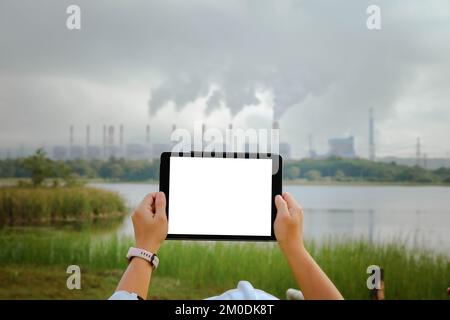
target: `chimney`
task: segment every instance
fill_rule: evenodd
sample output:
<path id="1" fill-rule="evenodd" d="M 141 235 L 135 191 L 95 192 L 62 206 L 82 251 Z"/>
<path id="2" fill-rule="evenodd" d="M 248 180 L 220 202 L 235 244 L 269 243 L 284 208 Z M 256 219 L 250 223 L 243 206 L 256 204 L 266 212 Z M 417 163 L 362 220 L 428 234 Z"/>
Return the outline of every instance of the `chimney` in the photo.
<path id="1" fill-rule="evenodd" d="M 150 125 L 146 125 L 146 135 L 145 142 L 147 145 L 150 144 Z"/>
<path id="2" fill-rule="evenodd" d="M 106 146 L 106 125 L 103 125 L 103 137 L 102 137 L 103 139 L 102 144 L 104 149 Z"/>
<path id="3" fill-rule="evenodd" d="M 108 131 L 108 146 L 114 146 L 114 126 L 109 126 Z"/>
<path id="4" fill-rule="evenodd" d="M 279 122 L 275 120 L 274 120 L 272 124 L 271 136 L 270 143 L 270 153 L 277 154 L 281 153 L 280 152 L 280 129 Z"/>
<path id="5" fill-rule="evenodd" d="M 103 125 L 102 140 L 102 154 L 104 158 L 107 158 L 107 152 L 106 145 L 107 137 L 106 139 L 107 134 L 107 130 L 106 125 Z"/>
<path id="6" fill-rule="evenodd" d="M 74 136 L 74 126 L 72 125 L 70 125 L 70 129 L 69 146 L 69 157 L 71 160 L 73 156 L 73 152 Z"/>
<path id="7" fill-rule="evenodd" d="M 86 150 L 89 147 L 90 143 L 90 127 L 88 124 L 86 127 Z"/>
<path id="8" fill-rule="evenodd" d="M 314 135 L 310 134 L 308 136 L 309 153 L 309 155 L 310 158 L 315 158 L 315 152 L 313 142 L 313 136 Z"/>
<path id="9" fill-rule="evenodd" d="M 123 149 L 124 141 L 124 126 L 121 124 L 119 128 L 119 141 L 120 149 Z"/>
<path id="10" fill-rule="evenodd" d="M 233 131 L 233 124 L 231 123 L 228 124 L 228 128 L 226 131 L 226 135 L 223 148 L 224 148 L 224 152 L 232 152 L 236 151 L 234 149 L 233 136 L 234 138 Z"/>
<path id="11" fill-rule="evenodd" d="M 206 129 L 206 126 L 203 122 L 202 124 L 201 137 L 201 151 L 204 151 L 205 147 L 205 142 L 204 137 Z"/>
<path id="12" fill-rule="evenodd" d="M 71 148 L 74 142 L 74 126 L 72 125 L 70 125 L 70 135 L 69 140 Z"/>
<path id="13" fill-rule="evenodd" d="M 420 137 L 417 137 L 416 142 L 416 165 L 419 166 L 420 166 L 421 150 L 421 144 Z"/>

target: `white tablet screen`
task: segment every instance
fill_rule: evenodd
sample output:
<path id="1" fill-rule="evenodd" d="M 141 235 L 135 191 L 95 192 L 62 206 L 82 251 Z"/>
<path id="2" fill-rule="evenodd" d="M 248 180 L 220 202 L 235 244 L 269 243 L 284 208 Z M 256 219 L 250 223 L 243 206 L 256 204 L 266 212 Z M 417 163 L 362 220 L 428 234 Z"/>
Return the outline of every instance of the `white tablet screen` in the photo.
<path id="1" fill-rule="evenodd" d="M 251 159 L 184 157 L 171 157 L 170 162 L 169 193 L 169 234 L 185 235 L 220 235 L 271 236 L 272 159 Z"/>

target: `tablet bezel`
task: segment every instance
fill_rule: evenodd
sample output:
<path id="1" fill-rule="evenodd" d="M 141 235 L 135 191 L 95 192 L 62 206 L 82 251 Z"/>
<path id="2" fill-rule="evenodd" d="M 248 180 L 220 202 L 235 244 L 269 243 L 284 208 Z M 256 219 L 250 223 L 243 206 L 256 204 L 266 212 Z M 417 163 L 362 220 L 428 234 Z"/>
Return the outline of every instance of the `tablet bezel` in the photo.
<path id="1" fill-rule="evenodd" d="M 272 173 L 272 177 L 271 226 L 271 236 L 232 235 L 210 235 L 188 234 L 168 234 L 166 239 L 191 240 L 218 240 L 241 241 L 274 241 L 276 240 L 273 227 L 276 215 L 276 209 L 274 200 L 275 196 L 282 193 L 282 157 L 277 154 L 241 153 L 236 152 L 232 153 L 226 153 L 218 154 L 217 157 L 225 158 L 242 158 L 246 159 L 265 158 L 272 158 L 272 160 L 278 158 L 277 169 L 274 175 Z M 170 162 L 170 157 L 216 157 L 214 152 L 209 153 L 195 152 L 174 153 L 170 152 L 162 152 L 160 159 L 160 181 L 159 190 L 165 193 L 167 202 L 166 209 L 167 218 L 170 219 L 169 212 L 169 202 L 170 196 L 169 192 Z"/>

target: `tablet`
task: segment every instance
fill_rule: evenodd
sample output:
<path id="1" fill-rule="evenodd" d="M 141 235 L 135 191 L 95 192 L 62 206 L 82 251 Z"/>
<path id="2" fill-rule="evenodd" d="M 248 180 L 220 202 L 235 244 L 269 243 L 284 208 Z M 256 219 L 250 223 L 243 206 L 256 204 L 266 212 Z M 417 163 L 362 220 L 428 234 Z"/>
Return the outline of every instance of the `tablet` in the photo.
<path id="1" fill-rule="evenodd" d="M 276 214 L 274 199 L 276 195 L 282 193 L 282 159 L 280 155 L 241 153 L 224 153 L 218 156 L 213 153 L 208 155 L 200 153 L 174 153 L 166 152 L 161 155 L 160 170 L 160 191 L 165 193 L 167 201 L 168 231 L 168 239 L 205 240 L 275 240 L 273 225 Z"/>

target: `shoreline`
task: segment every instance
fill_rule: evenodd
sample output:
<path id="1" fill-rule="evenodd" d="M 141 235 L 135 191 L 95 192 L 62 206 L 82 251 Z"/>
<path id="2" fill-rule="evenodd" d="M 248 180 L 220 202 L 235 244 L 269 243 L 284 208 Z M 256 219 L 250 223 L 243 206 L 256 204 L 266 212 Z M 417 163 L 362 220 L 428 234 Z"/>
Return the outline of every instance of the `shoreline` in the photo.
<path id="1" fill-rule="evenodd" d="M 347 182 L 335 181 L 317 181 L 295 180 L 283 180 L 283 185 L 288 186 L 387 186 L 410 187 L 450 187 L 450 184 L 428 183 L 417 183 L 409 182 L 411 183 L 393 182 L 382 182 L 360 181 L 351 181 Z M 159 180 L 150 180 L 134 181 L 126 180 L 122 181 L 118 180 L 96 179 L 91 180 L 87 180 L 86 183 L 89 184 L 95 183 L 118 184 L 146 184 L 159 185 Z"/>
<path id="2" fill-rule="evenodd" d="M 414 187 L 450 187 L 450 184 L 442 183 L 428 183 L 410 182 L 366 181 L 365 180 L 359 181 L 349 181 L 325 180 L 319 180 L 311 181 L 304 179 L 299 179 L 293 180 L 287 179 L 283 179 L 283 185 L 290 186 L 290 185 L 307 186 L 391 186 Z M 79 181 L 86 184 L 104 183 L 113 184 L 146 184 L 159 185 L 159 180 L 128 180 L 106 179 L 99 178 L 87 179 L 80 178 Z M 27 178 L 0 178 L 0 187 L 16 186 L 19 181 L 31 181 Z"/>

